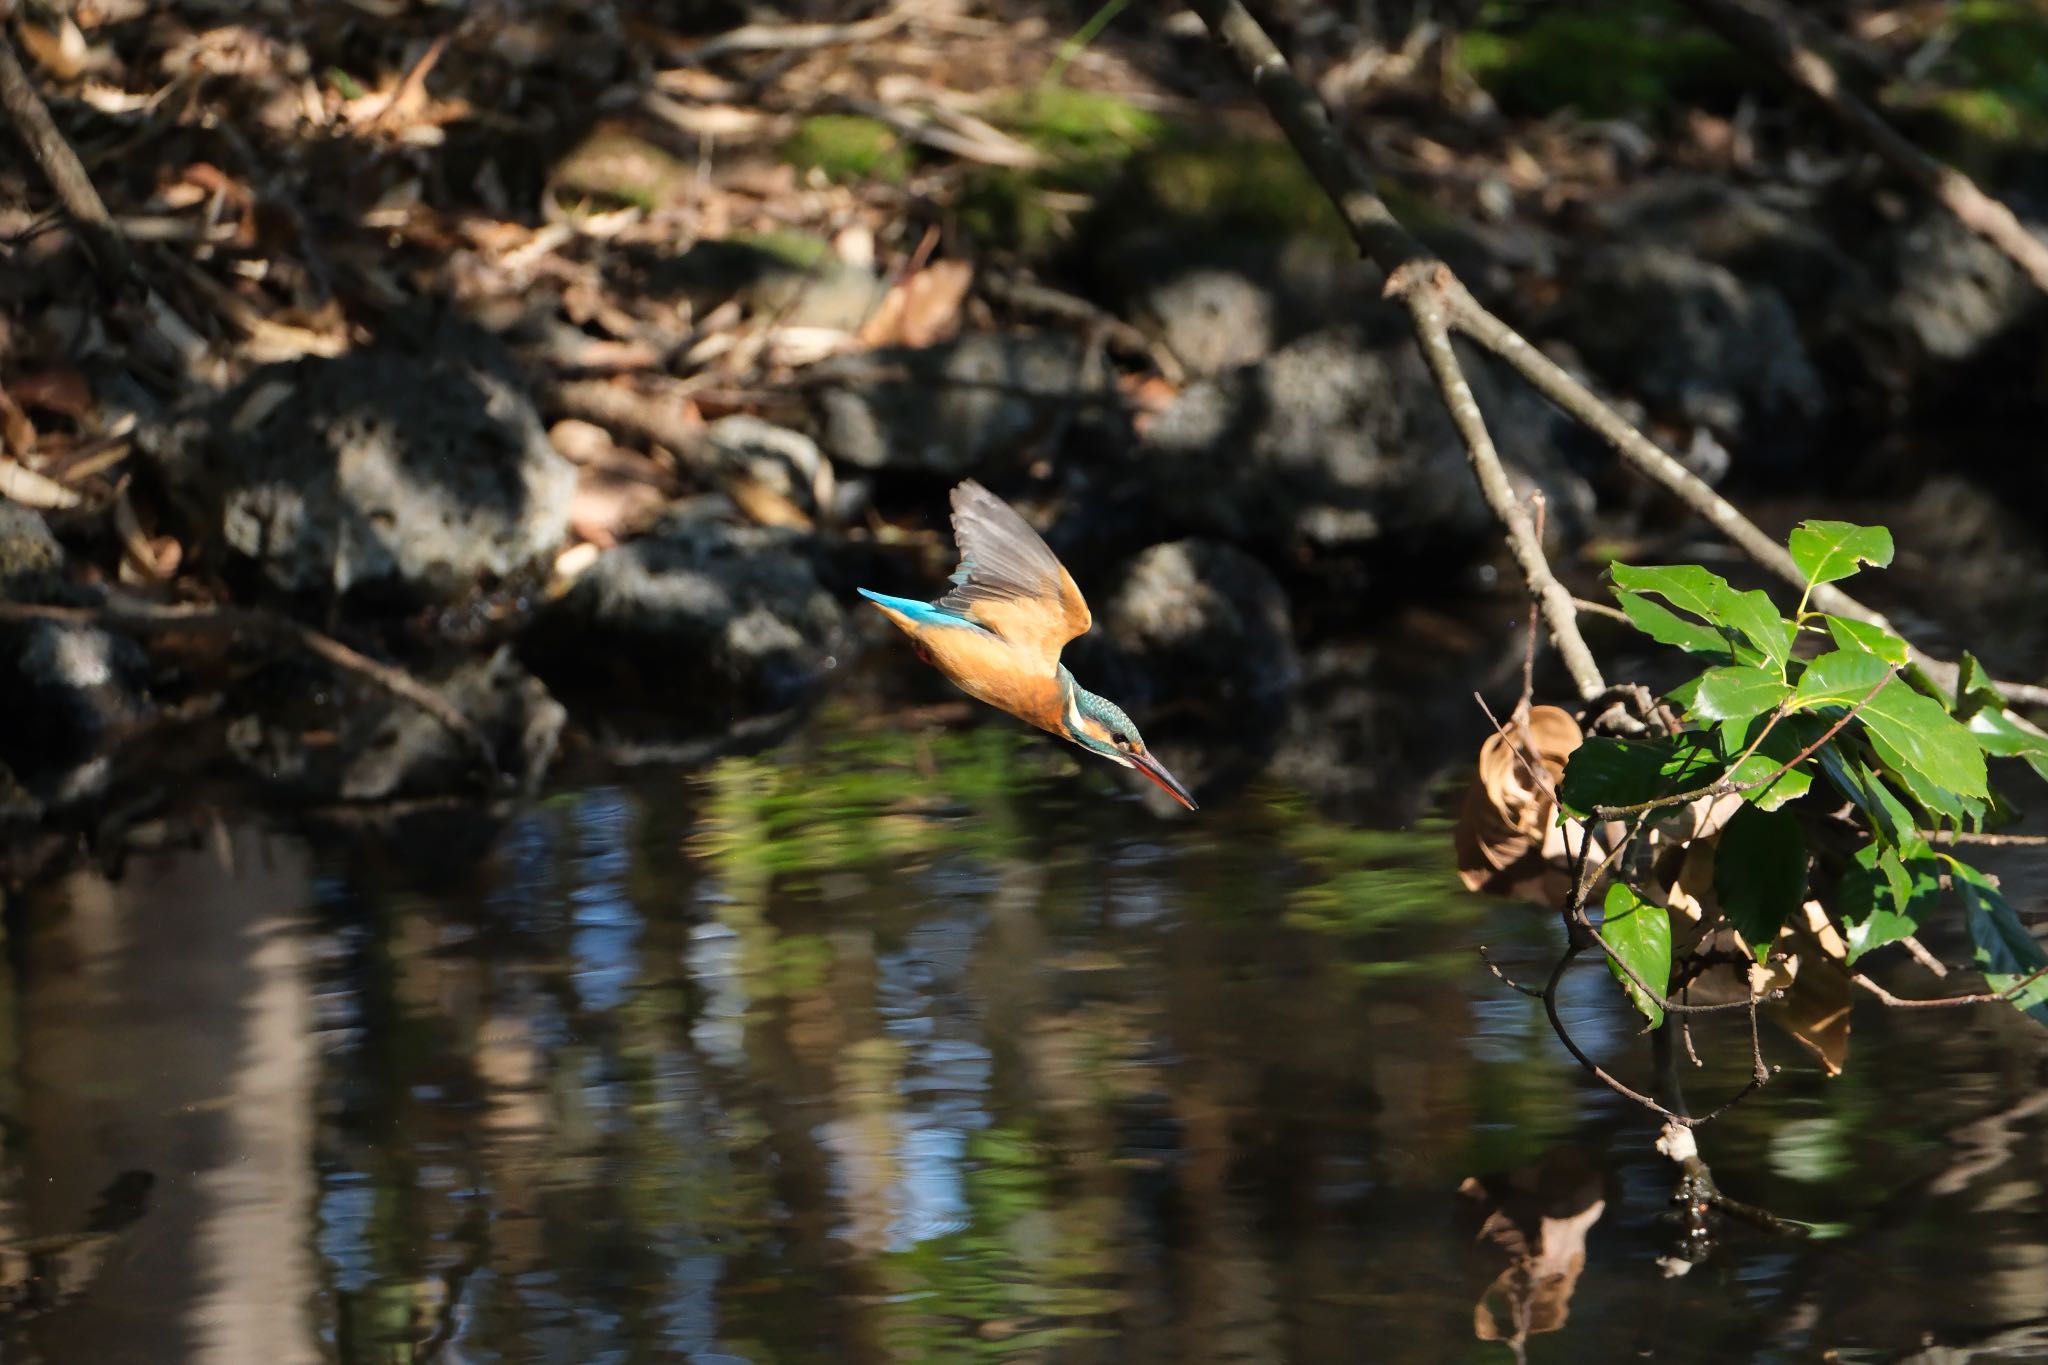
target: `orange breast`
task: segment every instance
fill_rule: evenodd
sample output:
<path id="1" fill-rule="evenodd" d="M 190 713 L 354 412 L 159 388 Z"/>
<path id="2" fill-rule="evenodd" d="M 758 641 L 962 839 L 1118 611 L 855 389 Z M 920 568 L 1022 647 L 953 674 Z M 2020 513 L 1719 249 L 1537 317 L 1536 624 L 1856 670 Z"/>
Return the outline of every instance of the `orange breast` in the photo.
<path id="1" fill-rule="evenodd" d="M 930 652 L 934 665 L 966 693 L 1041 728 L 1058 734 L 1063 700 L 1057 678 L 1044 670 L 1039 660 L 992 635 L 971 629 L 925 628 L 915 634 L 920 645 Z"/>

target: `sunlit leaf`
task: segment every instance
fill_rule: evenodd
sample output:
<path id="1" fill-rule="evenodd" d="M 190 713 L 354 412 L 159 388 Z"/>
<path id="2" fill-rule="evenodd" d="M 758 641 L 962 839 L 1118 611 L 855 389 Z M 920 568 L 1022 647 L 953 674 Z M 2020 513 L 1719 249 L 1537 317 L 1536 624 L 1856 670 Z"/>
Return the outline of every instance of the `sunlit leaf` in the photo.
<path id="1" fill-rule="evenodd" d="M 1808 763 L 1779 772 L 1805 747 L 1794 724 L 1782 722 L 1772 728 L 1759 745 L 1727 774 L 1736 784 L 1759 782 L 1775 773 L 1780 774 L 1767 784 L 1742 791 L 1745 800 L 1765 811 L 1775 810 L 1809 792 L 1813 779 Z M 1767 721 L 1763 716 L 1722 723 L 1715 732 L 1715 747 L 1721 758 L 1731 762 L 1745 751 Z"/>
<path id="2" fill-rule="evenodd" d="M 1672 955 L 1672 935 L 1669 914 L 1665 909 L 1642 899 L 1633 889 L 1618 881 L 1606 892 L 1601 932 L 1612 952 L 1642 980 L 1656 988 L 1659 998 L 1668 995 Z M 1660 1003 L 1643 992 L 1613 959 L 1608 960 L 1609 969 L 1653 1027 L 1662 1023 L 1664 1011 Z"/>
<path id="3" fill-rule="evenodd" d="M 1768 595 L 1760 590 L 1738 593 L 1726 589 L 1726 595 L 1718 604 L 1719 619 L 1738 632 L 1763 655 L 1773 673 L 1781 678 L 1790 659 L 1795 631 L 1793 624 L 1782 616 Z"/>
<path id="4" fill-rule="evenodd" d="M 1732 651 L 1725 637 L 1712 627 L 1686 620 L 1659 603 L 1636 592 L 1616 591 L 1615 596 L 1620 607 L 1637 629 L 1658 642 L 1690 652 L 1724 660 L 1732 659 Z"/>
<path id="5" fill-rule="evenodd" d="M 1824 615 L 1822 619 L 1837 645 L 1844 650 L 1859 650 L 1876 656 L 1886 663 L 1901 666 L 1907 662 L 1908 648 L 1904 641 L 1874 625 L 1844 617 Z"/>
<path id="6" fill-rule="evenodd" d="M 1928 852 L 1923 841 L 1912 840 L 1904 857 L 1900 850 L 1874 843 L 1861 848 L 1842 877 L 1834 907 L 1845 928 L 1849 962 L 1853 964 L 1864 954 L 1917 933 L 1937 907 L 1940 898 L 1939 863 Z"/>
<path id="7" fill-rule="evenodd" d="M 2023 758 L 2043 779 L 2048 779 L 2048 739 L 2028 728 L 2023 727 L 2003 708 L 1980 710 L 1969 718 L 1968 728 L 1975 741 L 1984 752 L 1992 756 Z"/>
<path id="8" fill-rule="evenodd" d="M 1700 719 L 1718 721 L 1747 719 L 1773 710 L 1793 692 L 1773 671 L 1750 665 L 1736 665 L 1711 669 L 1701 676 L 1693 698 L 1692 713 Z"/>
<path id="9" fill-rule="evenodd" d="M 1992 990 L 2004 992 L 2048 964 L 2048 954 L 2029 932 L 2010 903 L 1984 873 L 1952 857 L 1948 858 L 1952 883 L 1964 899 L 1975 956 Z M 2048 976 L 2034 981 L 2014 996 L 2011 1003 L 2041 1021 L 2048 1024 Z"/>
<path id="10" fill-rule="evenodd" d="M 1817 585 L 1836 581 L 1854 575 L 1864 563 L 1883 568 L 1891 562 L 1894 551 L 1891 533 L 1885 527 L 1865 527 L 1846 522 L 1825 520 L 1808 520 L 1793 531 L 1789 539 L 1791 557 L 1810 583 Z"/>
<path id="11" fill-rule="evenodd" d="M 1616 563 L 1609 568 L 1612 580 L 1618 588 L 1640 593 L 1652 593 L 1663 596 L 1672 606 L 1711 622 L 1718 621 L 1726 601 L 1734 594 L 1725 580 L 1698 565 L 1652 566 L 1632 566 Z"/>
<path id="12" fill-rule="evenodd" d="M 1725 917 L 1753 948 L 1759 961 L 1765 960 L 1781 926 L 1804 899 L 1807 882 L 1807 847 L 1797 819 L 1791 812 L 1770 813 L 1745 805 L 1733 816 L 1721 834 L 1715 862 L 1715 890 Z"/>
<path id="13" fill-rule="evenodd" d="M 1888 766 L 1910 770 L 1933 786 L 1966 798 L 1988 798 L 1989 792 L 1983 753 L 1975 739 L 1940 704 L 1898 683 L 1895 675 L 1886 682 L 1887 666 L 1873 655 L 1843 649 L 1821 656 L 1809 663 L 1795 691 L 1796 702 L 1804 709 L 1862 704 L 1856 716 L 1870 734 Z"/>

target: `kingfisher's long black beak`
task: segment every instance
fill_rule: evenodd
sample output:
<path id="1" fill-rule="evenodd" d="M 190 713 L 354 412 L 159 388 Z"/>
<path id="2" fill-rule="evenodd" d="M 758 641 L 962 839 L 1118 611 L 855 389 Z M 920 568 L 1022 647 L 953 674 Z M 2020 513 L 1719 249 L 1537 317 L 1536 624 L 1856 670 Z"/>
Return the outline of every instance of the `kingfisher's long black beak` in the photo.
<path id="1" fill-rule="evenodd" d="M 1168 770 L 1148 753 L 1134 753 L 1128 756 L 1134 767 L 1188 810 L 1198 810 L 1197 804 L 1189 792 Z"/>

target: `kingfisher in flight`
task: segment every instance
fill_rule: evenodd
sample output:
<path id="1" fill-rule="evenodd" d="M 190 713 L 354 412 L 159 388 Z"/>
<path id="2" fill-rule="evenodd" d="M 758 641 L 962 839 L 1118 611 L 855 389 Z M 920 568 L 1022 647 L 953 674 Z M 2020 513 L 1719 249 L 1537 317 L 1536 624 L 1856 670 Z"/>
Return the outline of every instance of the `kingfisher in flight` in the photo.
<path id="1" fill-rule="evenodd" d="M 1082 688 L 1058 658 L 1067 642 L 1089 630 L 1093 617 L 1077 585 L 1046 544 L 1016 510 L 975 481 L 967 479 L 951 491 L 952 520 L 960 561 L 947 594 L 932 602 L 888 596 L 862 588 L 861 592 L 913 641 L 918 654 L 964 692 L 1123 767 L 1137 770 L 1190 811 L 1198 807 L 1189 792 L 1148 750 L 1136 726 L 1119 706 Z"/>

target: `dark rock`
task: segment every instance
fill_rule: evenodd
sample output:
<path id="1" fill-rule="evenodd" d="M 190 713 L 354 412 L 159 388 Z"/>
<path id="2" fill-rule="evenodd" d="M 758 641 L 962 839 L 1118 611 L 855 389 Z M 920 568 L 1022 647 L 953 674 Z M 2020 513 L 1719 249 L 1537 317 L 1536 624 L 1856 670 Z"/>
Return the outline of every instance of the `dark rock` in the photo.
<path id="1" fill-rule="evenodd" d="M 1754 443 L 1762 438 L 1789 445 L 1809 432 L 1827 404 L 1821 382 L 1784 297 L 1768 286 L 1747 285 L 1728 269 L 1666 247 L 1624 243 L 1592 252 L 1553 322 L 1607 383 L 1642 397 L 1656 412 Z"/>
<path id="2" fill-rule="evenodd" d="M 1748 285 L 1773 289 L 1790 305 L 1809 338 L 1837 332 L 1851 325 L 1873 289 L 1869 271 L 1816 222 L 1812 196 L 1790 187 L 1744 188 L 1715 177 L 1680 175 L 1652 179 L 1600 203 L 1593 211 L 1594 224 L 1616 243 L 1666 247 L 1728 269 Z"/>
<path id="3" fill-rule="evenodd" d="M 1248 781 L 1268 759 L 1285 723 L 1298 668 L 1287 595 L 1265 566 L 1235 547 L 1208 540 L 1193 539 L 1152 546 L 1108 577 L 1109 589 L 1096 604 L 1094 629 L 1069 647 L 1068 660 L 1083 684 L 1131 710 L 1151 746 L 1190 789 L 1207 796 Z"/>
<path id="4" fill-rule="evenodd" d="M 808 435 L 775 425 L 758 417 L 743 414 L 725 417 L 711 423 L 705 430 L 706 441 L 735 495 L 745 496 L 748 491 L 763 492 L 790 505 L 814 520 L 834 513 L 835 491 L 831 468 L 816 442 Z"/>
<path id="5" fill-rule="evenodd" d="M 48 597 L 61 581 L 64 559 L 63 550 L 37 511 L 0 497 L 0 599 L 16 601 L 39 601 Z"/>
<path id="6" fill-rule="evenodd" d="M 303 717 L 293 705 L 245 715 L 227 726 L 226 749 L 270 786 L 302 802 L 374 802 L 396 797 L 474 791 L 486 783 L 474 747 L 416 704 L 383 692 L 365 689 L 350 695 L 345 706 L 313 698 L 314 710 Z M 528 793 L 537 788 L 555 754 L 567 713 L 539 681 L 520 667 L 508 648 L 486 658 L 469 659 L 421 680 L 472 724 L 491 748 L 500 774 Z M 332 739 L 308 744 L 307 731 L 332 729 Z"/>
<path id="7" fill-rule="evenodd" d="M 2039 316 L 2044 300 L 2022 271 L 2004 253 L 1938 206 L 1927 206 L 1892 234 L 1886 254 L 1893 281 L 1888 300 L 1889 320 L 1900 336 L 1921 354 L 1942 361 L 1968 360 L 2028 316 Z"/>
<path id="8" fill-rule="evenodd" d="M 113 771 L 111 750 L 154 718 L 155 710 L 148 693 L 149 662 L 134 641 L 89 624 L 43 620 L 0 627 L 0 714 L 9 718 L 0 728 L 0 761 L 36 799 L 56 806 L 76 803 L 100 794 Z"/>
<path id="9" fill-rule="evenodd" d="M 972 333 L 950 342 L 923 348 L 881 348 L 812 368 L 811 375 L 837 382 L 820 390 L 824 446 L 837 458 L 864 468 L 912 469 L 950 476 L 1015 467 L 1035 447 L 1070 430 L 1067 424 L 1098 425 L 1108 411 L 1113 392 L 1107 364 L 1075 335 L 1050 332 Z"/>
<path id="10" fill-rule="evenodd" d="M 2035 679 L 2048 652 L 2048 615 L 2040 607 L 2048 598 L 2048 555 L 2037 528 L 2015 508 L 2015 498 L 1956 475 L 1934 476 L 1883 519 L 1893 528 L 1899 555 L 1884 581 L 1906 598 L 1906 604 L 1888 610 L 1909 637 L 1950 658 L 1967 648 L 1998 676 Z"/>
<path id="11" fill-rule="evenodd" d="M 1115 677 L 1117 694 L 1145 707 L 1191 704 L 1211 712 L 1210 719 L 1235 724 L 1250 707 L 1281 705 L 1299 675 L 1287 593 L 1263 564 L 1235 547 L 1209 540 L 1191 539 L 1152 546 L 1111 576 L 1109 590 L 1096 607 L 1094 630 L 1077 644 L 1076 668 L 1092 665 Z"/>
<path id="12" fill-rule="evenodd" d="M 811 542 L 795 532 L 701 520 L 671 521 L 651 535 L 606 552 L 565 593 L 542 610 L 520 647 L 531 663 L 574 706 L 585 696 L 609 706 L 637 707 L 675 714 L 697 733 L 718 732 L 742 718 L 788 709 L 804 701 L 835 665 L 846 627 L 843 609 L 821 585 L 811 562 Z"/>
<path id="13" fill-rule="evenodd" d="M 1148 430 L 1141 454 L 1154 498 L 1173 527 L 1281 552 L 1411 546 L 1442 548 L 1492 535 L 1492 520 L 1476 487 L 1462 446 L 1412 340 L 1388 309 L 1375 325 L 1332 328 L 1307 336 L 1267 359 L 1189 388 Z M 1550 524 L 1560 530 L 1590 511 L 1591 493 L 1567 468 L 1556 441 L 1560 418 L 1526 387 L 1499 383 L 1491 363 L 1465 349 L 1466 370 L 1500 452 L 1520 480 L 1544 488 L 1550 499 Z"/>
<path id="14" fill-rule="evenodd" d="M 407 600 L 446 600 L 485 578 L 503 579 L 547 561 L 565 538 L 576 480 L 574 467 L 554 450 L 509 359 L 497 342 L 475 327 L 448 321 L 404 342 L 262 368 L 205 410 L 144 442 L 179 499 L 196 516 L 201 544 L 223 544 L 287 593 L 326 596 L 385 589 Z"/>

